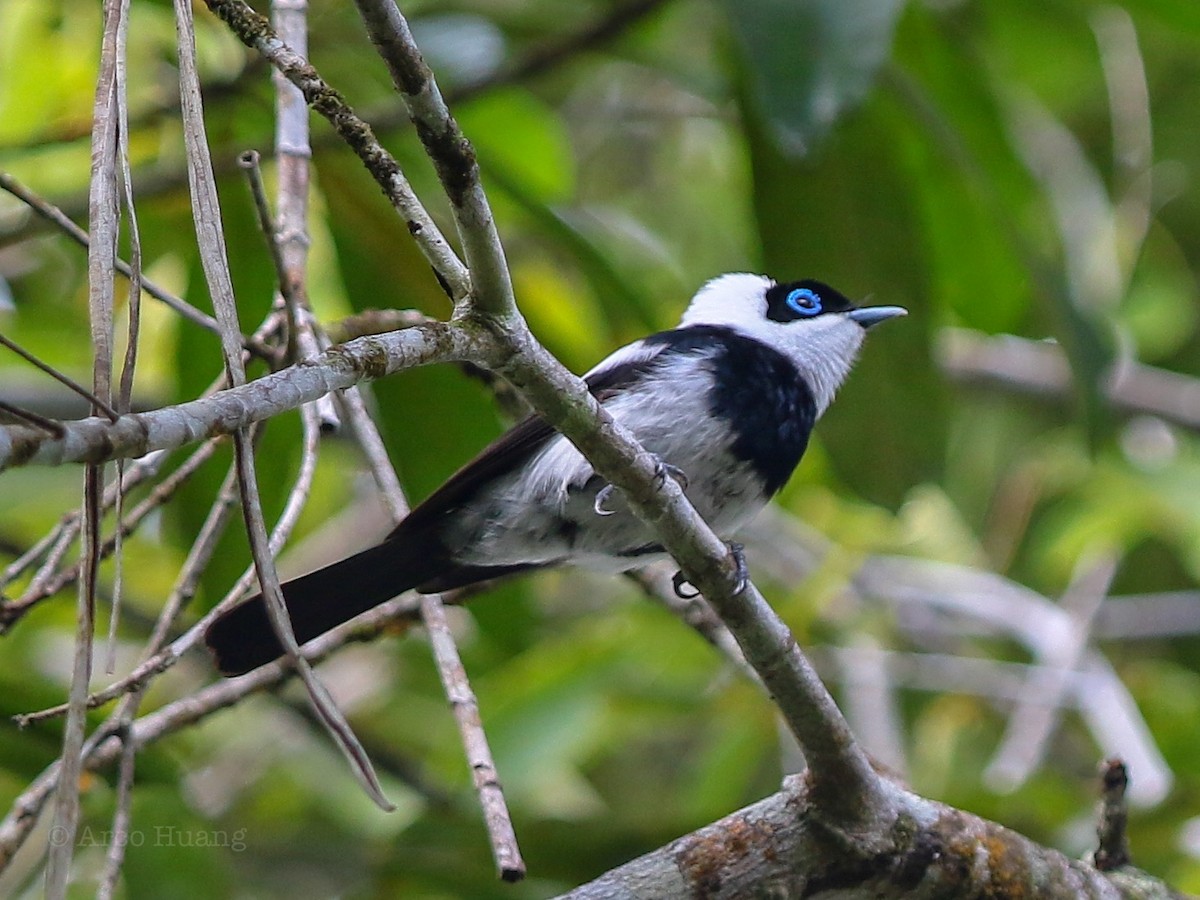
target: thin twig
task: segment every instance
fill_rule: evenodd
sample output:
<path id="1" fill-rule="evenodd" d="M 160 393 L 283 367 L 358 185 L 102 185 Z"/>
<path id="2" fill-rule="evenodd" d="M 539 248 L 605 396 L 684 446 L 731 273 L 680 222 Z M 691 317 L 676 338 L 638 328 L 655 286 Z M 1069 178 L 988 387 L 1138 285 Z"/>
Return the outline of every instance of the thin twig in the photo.
<path id="1" fill-rule="evenodd" d="M 277 174 L 276 204 L 278 212 L 277 230 L 270 236 L 279 249 L 279 286 L 284 303 L 292 309 L 295 329 L 290 338 L 289 349 L 295 361 L 316 357 L 328 344 L 320 334 L 311 311 L 308 295 L 310 160 L 312 155 L 308 108 L 303 93 L 277 69 L 272 69 L 272 82 L 275 92 L 275 151 Z M 282 41 L 304 58 L 308 55 L 307 0 L 273 0 L 271 10 L 272 21 Z M 326 396 L 315 401 L 322 431 L 331 434 L 339 428 L 337 407 L 332 397 Z"/>
<path id="2" fill-rule="evenodd" d="M 1126 767 L 1122 760 L 1113 758 L 1104 761 L 1101 766 L 1100 776 L 1101 786 L 1101 800 L 1097 826 L 1098 846 L 1093 855 L 1093 865 L 1102 872 L 1112 871 L 1130 863 L 1131 859 L 1126 829 L 1128 818 L 1128 809 L 1125 796 L 1129 781 Z"/>
<path id="3" fill-rule="evenodd" d="M 131 704 L 131 708 L 121 721 L 114 734 L 121 742 L 116 798 L 111 831 L 113 838 L 109 842 L 106 850 L 104 870 L 97 889 L 96 900 L 110 900 L 115 894 L 124 861 L 132 819 L 132 804 L 137 750 L 131 735 L 133 717 L 136 713 L 136 704 Z"/>
<path id="4" fill-rule="evenodd" d="M 352 110 L 341 96 L 325 82 L 311 65 L 282 41 L 266 20 L 241 0 L 205 0 L 208 7 L 225 22 L 246 45 L 258 51 L 301 90 L 308 104 L 327 119 L 342 138 L 356 153 L 380 186 L 391 203 L 404 218 L 410 231 L 427 260 L 450 290 L 452 299 L 458 301 L 470 293 L 471 285 L 469 273 L 416 196 L 395 159 L 379 143 L 369 125 Z"/>
<path id="5" fill-rule="evenodd" d="M 45 220 L 52 224 L 84 248 L 88 248 L 90 241 L 89 235 L 57 207 L 45 200 L 7 173 L 0 171 L 0 187 L 19 199 Z M 216 332 L 218 327 L 215 319 L 155 283 L 142 277 L 141 288 L 153 297 L 167 305 L 186 319 L 210 331 Z M 119 259 L 115 262 L 117 271 L 127 277 L 132 277 L 133 271 L 129 264 Z"/>
<path id="6" fill-rule="evenodd" d="M 495 862 L 502 881 L 511 882 L 521 881 L 526 876 L 526 867 L 521 855 L 511 817 L 483 725 L 477 701 L 459 654 L 439 594 L 420 595 L 421 615 L 429 635 L 430 644 L 444 690 L 451 705 L 471 768 L 473 783 L 481 804 Z"/>
<path id="7" fill-rule="evenodd" d="M 98 550 L 101 560 L 117 552 L 119 538 L 130 536 L 147 517 L 166 504 L 176 492 L 215 452 L 224 438 L 214 438 L 202 444 L 180 465 L 175 469 L 126 515 L 120 518 L 113 534 L 101 544 Z M 0 620 L 7 629 L 35 605 L 75 582 L 81 575 L 81 563 L 77 563 L 53 578 L 41 580 L 15 600 L 5 605 L 0 613 Z"/>
<path id="8" fill-rule="evenodd" d="M 237 326 L 237 310 L 228 268 L 215 183 L 204 126 L 191 9 L 188 0 L 174 0 L 180 56 L 180 83 L 185 137 L 191 174 L 193 216 L 204 271 L 221 329 L 222 352 L 231 385 L 237 387 L 246 383 Z M 252 444 L 247 429 L 241 427 L 233 432 L 239 486 L 252 557 L 270 617 L 290 661 L 294 664 L 313 705 L 369 797 L 386 811 L 394 808 L 384 795 L 370 762 L 341 712 L 300 654 L 292 631 L 275 569 L 257 487 Z M 303 420 L 307 428 L 313 418 L 302 409 Z"/>
<path id="9" fill-rule="evenodd" d="M 117 116 L 116 139 L 118 189 L 128 223 L 127 231 L 130 249 L 130 278 L 128 294 L 128 320 L 125 352 L 120 374 L 115 406 L 119 413 L 129 412 L 138 355 L 141 316 L 142 272 L 142 246 L 133 193 L 132 175 L 130 163 L 126 66 L 130 0 L 121 0 L 116 38 L 117 48 L 115 63 L 115 111 Z M 116 528 L 115 535 L 113 585 L 104 669 L 109 675 L 115 670 L 116 642 L 124 583 L 124 573 L 121 528 Z M 116 463 L 116 517 L 118 522 L 122 521 L 125 497 L 122 489 L 125 461 Z M 110 857 L 117 856 L 116 872 L 124 850 L 110 849 Z M 112 262 L 114 269 L 118 256 L 114 247 Z"/>
<path id="10" fill-rule="evenodd" d="M 278 178 L 276 196 L 278 220 L 268 235 L 276 262 L 279 287 L 285 304 L 290 310 L 292 331 L 289 337 L 290 361 L 302 358 L 299 345 L 300 310 L 307 307 L 308 208 L 310 175 L 308 163 L 311 153 L 309 142 L 309 112 L 303 95 L 277 68 L 272 68 L 271 77 L 275 100 L 275 135 L 274 148 Z M 282 41 L 303 58 L 308 58 L 307 0 L 272 0 L 270 10 L 272 23 Z"/>
<path id="11" fill-rule="evenodd" d="M 260 154 L 255 150 L 247 150 L 240 154 L 237 161 L 239 167 L 245 173 L 255 208 L 259 229 L 263 233 L 281 291 L 285 292 L 284 283 L 286 279 L 284 263 L 279 244 L 275 237 L 277 227 L 270 209 L 262 176 Z"/>
<path id="12" fill-rule="evenodd" d="M 496 866 L 503 881 L 517 881 L 525 878 L 526 870 L 475 696 L 446 617 L 441 595 L 421 595 L 419 600 L 421 616 L 429 635 L 430 645 L 442 684 L 456 721 L 482 810 Z M 364 454 L 382 497 L 396 524 L 408 514 L 408 503 L 375 423 L 367 410 L 359 389 L 355 387 L 343 392 L 340 398 L 353 434 Z"/>
<path id="13" fill-rule="evenodd" d="M 395 86 L 399 90 L 427 154 L 432 162 L 451 207 L 463 249 L 464 260 L 470 274 L 472 291 L 469 297 L 453 298 L 468 302 L 471 308 L 488 316 L 504 319 L 518 318 L 509 272 L 492 213 L 481 183 L 474 149 L 449 111 L 434 78 L 413 38 L 407 22 L 393 0 L 355 0 L 369 35 L 388 68 Z"/>
<path id="14" fill-rule="evenodd" d="M 29 423 L 43 429 L 58 438 L 64 437 L 65 432 L 63 425 L 59 422 L 0 400 L 0 411 L 8 415 Z"/>
<path id="15" fill-rule="evenodd" d="M 383 309 L 367 309 L 344 317 L 324 326 L 327 335 L 333 343 L 342 343 L 362 336 L 378 334 L 411 327 L 433 321 L 430 317 L 417 310 L 385 308 Z"/>
<path id="16" fill-rule="evenodd" d="M 277 227 L 270 210 L 262 177 L 259 152 L 249 149 L 238 156 L 238 165 L 245 172 L 255 208 L 260 230 L 264 236 L 276 275 L 278 287 L 283 298 L 287 324 L 287 363 L 295 362 L 298 358 L 296 343 L 298 324 L 297 308 L 298 304 L 295 294 L 290 288 L 285 265 L 277 237 Z"/>
<path id="17" fill-rule="evenodd" d="M 307 691 L 312 707 L 349 763 L 352 771 L 367 795 L 384 811 L 392 811 L 395 807 L 386 797 L 369 758 L 347 721 L 302 655 L 293 632 L 275 568 L 259 500 L 253 462 L 253 455 L 248 443 L 237 432 L 234 436 L 238 465 L 238 480 L 251 551 L 268 614 L 279 640 Z M 310 445 L 306 450 L 306 456 L 315 458 L 318 429 L 312 406 L 304 406 L 301 411 Z"/>
<path id="18" fill-rule="evenodd" d="M 105 0 L 100 63 L 94 98 L 89 197 L 89 227 L 94 237 L 88 248 L 88 307 L 93 356 L 92 412 L 116 416 L 111 406 L 112 390 L 113 277 L 120 221 L 116 178 L 117 144 L 117 71 L 121 47 L 118 36 L 123 12 L 122 0 Z M 103 464 L 89 463 L 85 470 L 81 536 L 83 540 L 83 576 L 79 582 L 73 662 L 61 755 L 63 776 L 56 792 L 52 830 L 60 839 L 50 843 L 45 872 L 45 894 L 48 900 L 62 900 L 66 896 L 80 812 L 79 784 L 86 727 L 86 701 L 92 669 L 95 605 L 99 568 L 100 519 L 103 490 Z"/>
<path id="19" fill-rule="evenodd" d="M 260 228 L 267 243 L 275 270 L 279 293 L 276 302 L 284 308 L 287 325 L 287 344 L 286 359 L 291 363 L 317 356 L 321 348 L 316 336 L 316 325 L 309 310 L 305 287 L 305 265 L 307 242 L 304 223 L 285 225 L 282 218 L 278 226 L 270 212 L 261 173 L 259 153 L 247 150 L 239 158 L 239 164 L 246 173 L 255 205 Z M 315 399 L 323 433 L 336 432 L 338 425 L 335 407 L 328 395 Z M 290 239 L 286 254 L 280 233 L 298 231 L 300 239 Z M 296 211 L 296 205 L 282 202 L 285 180 L 281 174 L 281 209 Z M 294 245 L 298 242 L 302 247 L 299 261 Z M 301 98 L 300 108 L 306 109 Z M 299 209 L 307 209 L 304 203 Z M 307 187 L 306 177 L 302 184 Z"/>
<path id="20" fill-rule="evenodd" d="M 24 360 L 50 376 L 90 403 L 114 422 L 118 420 L 119 414 L 110 404 L 65 374 L 39 359 L 0 333 L 0 344 L 17 354 Z"/>

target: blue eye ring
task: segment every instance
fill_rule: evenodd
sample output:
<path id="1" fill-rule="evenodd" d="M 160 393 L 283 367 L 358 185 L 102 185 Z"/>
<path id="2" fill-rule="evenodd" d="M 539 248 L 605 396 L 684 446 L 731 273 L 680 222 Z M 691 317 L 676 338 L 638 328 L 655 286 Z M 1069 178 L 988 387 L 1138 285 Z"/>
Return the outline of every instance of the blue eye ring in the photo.
<path id="1" fill-rule="evenodd" d="M 796 288 L 789 292 L 785 299 L 785 304 L 801 317 L 811 317 L 822 313 L 822 302 L 820 296 L 812 290 L 805 288 Z"/>

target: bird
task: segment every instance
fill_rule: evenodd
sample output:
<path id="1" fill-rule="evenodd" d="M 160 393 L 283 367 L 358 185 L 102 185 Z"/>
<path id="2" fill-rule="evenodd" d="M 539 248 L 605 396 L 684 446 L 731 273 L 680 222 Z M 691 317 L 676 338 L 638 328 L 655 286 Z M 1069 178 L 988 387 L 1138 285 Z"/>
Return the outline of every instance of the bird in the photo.
<path id="1" fill-rule="evenodd" d="M 676 478 L 692 505 L 719 537 L 728 542 L 783 487 L 804 454 L 812 429 L 849 373 L 870 327 L 908 312 L 899 306 L 857 306 L 832 287 L 812 279 L 782 282 L 753 273 L 729 273 L 709 280 L 692 298 L 677 327 L 644 337 L 616 350 L 583 376 L 591 393 L 660 463 L 660 473 Z M 281 585 L 297 642 L 301 644 L 406 591 L 443 592 L 503 576 L 552 566 L 571 565 L 619 573 L 668 557 L 658 540 L 568 440 L 534 414 L 515 425 L 454 474 L 377 545 Z M 284 654 L 259 594 L 213 620 L 204 636 L 219 671 L 226 676 L 242 675 Z"/>

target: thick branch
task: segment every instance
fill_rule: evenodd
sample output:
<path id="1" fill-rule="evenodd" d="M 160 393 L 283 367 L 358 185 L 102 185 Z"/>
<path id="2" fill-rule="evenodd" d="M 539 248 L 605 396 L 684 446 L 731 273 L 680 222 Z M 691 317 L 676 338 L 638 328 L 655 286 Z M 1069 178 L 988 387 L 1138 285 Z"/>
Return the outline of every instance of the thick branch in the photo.
<path id="1" fill-rule="evenodd" d="M 780 792 L 611 871 L 569 893 L 559 900 L 669 900 L 689 898 L 796 897 L 886 900 L 890 898 L 973 897 L 1036 897 L 1042 900 L 1182 898 L 1163 883 L 1132 869 L 1108 874 L 1039 845 L 999 825 L 922 798 L 893 786 L 888 788 L 898 815 L 884 846 L 869 855 L 823 828 L 804 776 L 789 777 Z"/>

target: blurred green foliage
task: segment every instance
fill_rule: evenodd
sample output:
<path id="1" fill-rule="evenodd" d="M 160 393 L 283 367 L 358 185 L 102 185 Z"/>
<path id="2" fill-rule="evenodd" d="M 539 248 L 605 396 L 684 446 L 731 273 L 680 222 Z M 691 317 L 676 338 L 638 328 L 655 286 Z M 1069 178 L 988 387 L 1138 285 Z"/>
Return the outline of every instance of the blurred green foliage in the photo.
<path id="1" fill-rule="evenodd" d="M 1200 269 L 1200 7 L 1192 0 L 1012 0 L 660 2 L 613 37 L 566 53 L 535 75 L 489 89 L 496 73 L 617 12 L 610 2 L 402 3 L 446 92 L 470 92 L 454 110 L 477 148 L 524 312 L 549 349 L 580 372 L 622 342 L 673 323 L 693 290 L 715 273 L 744 269 L 828 280 L 850 295 L 908 306 L 911 318 L 875 335 L 781 503 L 840 547 L 803 583 L 765 583 L 804 646 L 853 644 L 863 634 L 896 649 L 915 649 L 887 606 L 843 602 L 846 582 L 867 553 L 905 553 L 992 570 L 1055 598 L 1084 557 L 1102 548 L 1120 559 L 1114 594 L 1195 589 L 1200 563 L 1200 445 L 1191 430 L 1117 412 L 1101 400 L 1104 376 L 1118 357 L 1200 377 L 1196 274 Z M 327 667 L 400 809 L 387 817 L 365 800 L 322 734 L 297 712 L 295 688 L 242 704 L 141 754 L 132 842 L 120 889 L 124 897 L 542 897 L 561 891 L 774 790 L 784 763 L 769 703 L 688 629 L 621 580 L 550 572 L 496 588 L 455 619 L 532 876 L 520 886 L 497 883 L 454 726 L 422 640 L 399 635 L 345 651 Z M 101 13 L 86 0 L 0 2 L 0 167 L 85 221 L 90 123 Z M 1034 779 L 1012 794 L 990 792 L 982 774 L 1002 738 L 1008 706 L 945 686 L 900 694 L 910 780 L 919 789 L 1077 854 L 1088 848 L 1093 766 L 1103 752 L 1075 715 L 1067 712 Z M 406 232 L 354 158 L 315 117 L 311 300 L 324 320 L 371 307 L 413 307 L 443 317 L 448 306 Z M 1200 638 L 1101 642 L 1177 779 L 1165 801 L 1133 815 L 1134 860 L 1184 890 L 1200 891 Z M 134 0 L 129 49 L 131 141 L 146 267 L 151 276 L 207 309 L 191 232 L 174 85 L 174 27 L 169 3 Z M 271 302 L 271 270 L 234 158 L 247 147 L 269 152 L 273 125 L 269 73 L 211 16 L 198 11 L 197 34 L 231 263 L 245 330 L 254 329 Z M 84 254 L 0 196 L 0 331 L 81 380 L 89 371 Z M 422 497 L 506 425 L 484 386 L 453 367 L 408 372 L 373 388 L 387 444 L 414 499 Z M 438 187 L 349 3 L 312 2 L 311 60 L 373 122 L 434 214 L 449 228 Z M 221 453 L 127 544 L 121 662 L 130 664 L 227 470 Z M 1073 390 L 1055 401 L 956 383 L 936 362 L 948 327 L 1058 341 L 1072 362 Z M 37 608 L 0 641 L 0 711 L 8 715 L 57 703 L 65 693 L 73 608 L 70 589 Z M 137 396 L 151 405 L 194 398 L 220 371 L 217 339 L 147 302 Z M 357 520 L 373 500 L 352 448 L 329 440 L 292 566 L 299 569 L 380 533 Z M 0 563 L 28 547 L 77 502 L 82 472 L 27 469 L 0 475 Z M 59 727 L 52 722 L 0 738 L 0 808 L 58 753 Z M 268 512 L 277 514 L 299 461 L 297 421 L 286 416 L 266 427 L 258 469 Z M 1 357 L 0 399 L 33 398 L 53 409 L 70 398 L 13 357 Z M 249 559 L 240 528 L 227 535 L 195 604 L 216 602 Z M 85 827 L 95 836 L 111 826 L 114 776 L 101 772 L 85 784 Z M 150 692 L 147 709 L 193 691 L 213 676 L 200 658 L 186 662 Z M 1027 661 L 1025 650 L 1007 639 L 942 638 L 942 651 Z M 0 878 L 0 894 L 36 897 L 36 852 Z M 90 896 L 104 850 L 102 838 L 80 848 L 78 896 Z"/>

